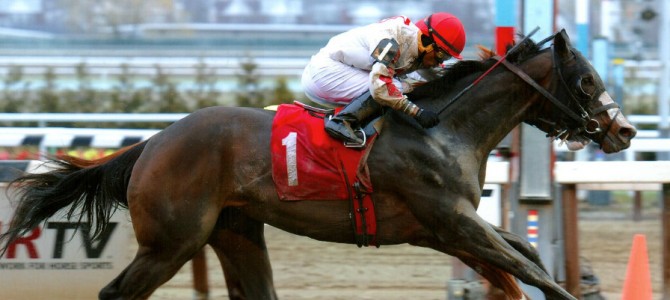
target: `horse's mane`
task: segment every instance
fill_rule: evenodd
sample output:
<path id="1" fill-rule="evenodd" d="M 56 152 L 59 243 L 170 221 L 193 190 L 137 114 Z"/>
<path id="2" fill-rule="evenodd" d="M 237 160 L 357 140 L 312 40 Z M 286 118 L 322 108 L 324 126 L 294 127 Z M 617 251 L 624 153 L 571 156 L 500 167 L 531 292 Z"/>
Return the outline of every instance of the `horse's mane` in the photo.
<path id="1" fill-rule="evenodd" d="M 447 93 L 453 88 L 455 83 L 469 76 L 485 72 L 497 62 L 493 57 L 497 54 L 491 50 L 479 45 L 480 53 L 479 51 L 480 60 L 462 60 L 446 68 L 444 73 L 441 77 L 426 84 L 418 88 L 410 94 L 410 98 L 418 100 L 422 98 L 433 98 Z M 507 50 L 508 51 L 506 60 L 512 63 L 517 64 L 522 62 L 538 54 L 540 50 L 540 46 L 530 39 L 523 40 L 523 36 L 519 35 L 523 42 L 511 52 L 513 45 L 508 45 Z M 477 79 L 473 77 L 472 81 Z"/>

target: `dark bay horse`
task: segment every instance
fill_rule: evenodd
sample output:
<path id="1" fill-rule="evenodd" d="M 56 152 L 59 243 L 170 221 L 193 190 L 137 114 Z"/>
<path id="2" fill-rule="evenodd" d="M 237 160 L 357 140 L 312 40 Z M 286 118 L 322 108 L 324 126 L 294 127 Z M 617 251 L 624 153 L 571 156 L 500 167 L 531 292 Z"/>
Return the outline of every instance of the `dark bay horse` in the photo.
<path id="1" fill-rule="evenodd" d="M 347 201 L 298 201 L 287 203 L 279 200 L 272 178 L 270 138 L 274 112 L 260 109 L 215 107 L 200 110 L 173 124 L 147 141 L 121 150 L 108 157 L 93 162 L 66 157 L 52 161 L 60 168 L 48 173 L 27 175 L 12 183 L 18 190 L 16 211 L 8 231 L 1 236 L 2 249 L 61 209 L 71 205 L 70 215 L 84 223 L 94 219 L 92 231 L 99 234 L 104 228 L 111 212 L 119 206 L 129 210 L 139 247 L 132 263 L 99 293 L 100 299 L 144 299 L 171 277 L 207 243 L 212 246 L 221 261 L 231 299 L 275 299 L 271 268 L 264 240 L 264 224 L 318 240 L 341 243 L 355 243 Z M 562 31 L 547 39 L 553 45 L 544 49 L 527 39 L 507 55 L 508 65 L 501 64 L 485 76 L 478 84 L 440 114 L 441 122 L 436 128 L 423 129 L 411 119 L 392 111 L 385 112 L 384 128 L 368 158 L 378 222 L 377 243 L 383 245 L 407 243 L 436 250 L 457 257 L 502 290 L 511 299 L 521 299 L 522 293 L 513 277 L 541 289 L 549 299 L 576 299 L 551 280 L 536 251 L 522 238 L 487 223 L 476 213 L 484 181 L 488 155 L 509 132 L 521 122 L 533 124 L 551 136 L 575 144 L 595 141 L 607 154 L 626 149 L 637 132 L 620 112 L 604 88 L 603 82 L 586 59 L 570 45 L 567 35 Z M 498 61 L 491 57 L 480 60 L 463 61 L 452 66 L 443 77 L 421 87 L 410 96 L 419 106 L 438 111 Z"/>

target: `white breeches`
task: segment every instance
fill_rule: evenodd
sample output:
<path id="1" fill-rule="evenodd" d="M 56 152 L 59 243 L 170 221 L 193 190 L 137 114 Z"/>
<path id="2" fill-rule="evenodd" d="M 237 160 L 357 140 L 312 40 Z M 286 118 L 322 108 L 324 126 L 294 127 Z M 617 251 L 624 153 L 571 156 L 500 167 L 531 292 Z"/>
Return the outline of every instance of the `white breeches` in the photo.
<path id="1" fill-rule="evenodd" d="M 370 70 L 364 70 L 349 66 L 337 61 L 327 58 L 313 57 L 303 72 L 302 77 L 302 86 L 307 97 L 311 100 L 327 107 L 334 107 L 346 105 L 353 99 L 370 90 Z M 401 87 L 400 82 L 394 79 L 394 85 Z"/>

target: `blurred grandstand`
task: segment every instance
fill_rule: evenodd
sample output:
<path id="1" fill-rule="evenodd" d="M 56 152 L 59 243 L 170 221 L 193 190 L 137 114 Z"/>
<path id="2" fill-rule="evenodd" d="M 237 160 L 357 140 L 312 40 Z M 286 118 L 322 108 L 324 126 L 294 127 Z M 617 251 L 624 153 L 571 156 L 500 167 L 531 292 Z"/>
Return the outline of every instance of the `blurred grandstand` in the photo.
<path id="1" fill-rule="evenodd" d="M 127 66 L 131 72 L 140 76 L 140 83 L 156 71 L 154 66 L 160 66 L 163 72 L 174 75 L 184 84 L 196 73 L 195 66 L 201 61 L 214 68 L 223 91 L 234 90 L 233 77 L 242 61 L 249 58 L 257 61 L 262 82 L 267 82 L 279 76 L 287 76 L 289 88 L 299 93 L 299 76 L 309 57 L 325 44 L 330 37 L 355 26 L 402 14 L 416 21 L 434 11 L 449 11 L 461 17 L 469 34 L 464 57 L 475 58 L 476 45 L 493 46 L 495 0 L 451 1 L 425 0 L 354 1 L 298 0 L 114 0 L 88 2 L 86 6 L 75 0 L 0 0 L 0 36 L 4 39 L 0 46 L 0 74 L 6 74 L 12 66 L 23 66 L 25 75 L 34 80 L 33 89 L 43 84 L 39 77 L 50 67 L 57 74 L 56 86 L 71 86 L 77 65 L 85 62 L 93 78 L 93 86 L 101 89 L 110 88 L 109 78 L 122 72 L 122 66 Z M 614 57 L 640 57 L 640 49 L 654 46 L 657 37 L 644 33 L 654 26 L 654 22 L 621 19 L 616 34 L 621 43 Z M 567 29 L 569 33 L 575 31 L 574 0 L 560 1 L 556 27 Z M 645 8 L 641 3 L 622 2 L 621 14 L 630 14 Z M 601 26 L 591 26 L 591 36 L 598 36 Z M 642 45 L 630 42 L 631 36 L 640 38 Z"/>
<path id="2" fill-rule="evenodd" d="M 73 103 L 91 102 L 84 95 L 90 91 L 104 91 L 94 95 L 107 104 L 117 98 L 126 98 L 127 102 L 147 102 L 149 106 L 165 99 L 172 89 L 184 93 L 187 100 L 193 102 L 199 97 L 218 97 L 226 105 L 234 105 L 235 93 L 246 92 L 239 82 L 243 66 L 253 64 L 254 68 L 247 76 L 252 77 L 258 88 L 271 88 L 280 77 L 299 100 L 301 94 L 300 75 L 310 56 L 326 43 L 331 36 L 359 25 L 402 14 L 416 21 L 434 11 L 449 11 L 461 17 L 468 33 L 468 39 L 464 54 L 465 58 L 476 58 L 476 45 L 493 46 L 495 7 L 495 0 L 451 1 L 429 0 L 390 0 L 386 1 L 348 0 L 111 0 L 88 1 L 84 6 L 79 0 L 0 0 L 0 73 L 4 78 L 0 83 L 0 91 L 6 101 L 38 103 L 44 98 L 54 97 L 49 89 L 66 92 L 63 97 L 77 97 Z M 603 24 L 604 17 L 599 16 L 602 2 L 592 0 L 590 38 L 600 37 L 605 29 L 611 34 L 613 70 L 623 70 L 626 87 L 611 88 L 613 92 L 627 93 L 625 107 L 639 114 L 655 108 L 656 79 L 660 69 L 656 54 L 658 18 L 641 18 L 644 12 L 654 12 L 656 1 L 607 1 L 616 7 L 609 19 L 616 24 Z M 558 4 L 556 28 L 564 28 L 575 38 L 575 0 L 560 0 Z M 101 106 L 86 109 L 68 102 L 59 108 L 80 108 L 82 112 L 101 112 Z M 128 103 L 111 107 L 114 112 L 136 112 Z M 193 106 L 182 106 L 178 112 L 185 112 Z M 23 110 L 10 110 L 0 104 L 0 110 L 15 112 Z M 151 100 L 151 92 L 158 101 Z M 18 126 L 14 124 L 0 124 L 4 126 Z"/>

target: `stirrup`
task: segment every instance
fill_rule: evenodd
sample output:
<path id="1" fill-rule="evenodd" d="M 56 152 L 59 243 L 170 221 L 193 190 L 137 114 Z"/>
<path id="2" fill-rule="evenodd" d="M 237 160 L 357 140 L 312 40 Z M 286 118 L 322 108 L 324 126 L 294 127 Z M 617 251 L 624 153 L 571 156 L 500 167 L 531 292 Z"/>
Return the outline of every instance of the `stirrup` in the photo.
<path id="1" fill-rule="evenodd" d="M 355 132 L 360 132 L 362 136 L 362 142 L 360 143 L 350 142 L 340 138 L 340 140 L 343 140 L 343 144 L 345 147 L 352 148 L 364 148 L 366 144 L 367 138 L 367 136 L 365 132 L 362 128 L 357 128 L 359 129 L 352 129 L 355 135 L 357 133 Z M 333 114 L 329 114 L 325 119 L 326 123 L 333 119 L 335 115 Z"/>
<path id="2" fill-rule="evenodd" d="M 359 132 L 362 134 L 362 141 L 359 145 L 359 143 L 355 143 L 344 141 L 343 143 L 345 147 L 352 148 L 364 148 L 366 144 L 367 138 L 367 136 L 365 132 L 362 128 L 357 128 L 359 129 L 354 130 L 354 133 Z"/>

